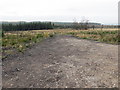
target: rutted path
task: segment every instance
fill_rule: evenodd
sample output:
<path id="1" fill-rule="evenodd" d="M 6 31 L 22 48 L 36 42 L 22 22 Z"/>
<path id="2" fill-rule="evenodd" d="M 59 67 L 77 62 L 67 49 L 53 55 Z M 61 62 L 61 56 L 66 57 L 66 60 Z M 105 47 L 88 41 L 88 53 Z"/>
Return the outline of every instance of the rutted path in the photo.
<path id="1" fill-rule="evenodd" d="M 118 87 L 118 58 L 118 47 L 117 45 L 113 45 L 101 43 L 98 43 L 94 41 L 91 41 L 80 39 L 75 38 L 71 36 L 59 36 L 59 35 L 45 40 L 34 46 L 30 49 L 29 49 L 22 55 L 17 55 L 20 57 L 14 57 L 8 60 L 3 61 L 3 87 L 6 88 L 16 88 L 28 88 L 32 87 L 39 88 L 85 88 L 106 87 Z"/>

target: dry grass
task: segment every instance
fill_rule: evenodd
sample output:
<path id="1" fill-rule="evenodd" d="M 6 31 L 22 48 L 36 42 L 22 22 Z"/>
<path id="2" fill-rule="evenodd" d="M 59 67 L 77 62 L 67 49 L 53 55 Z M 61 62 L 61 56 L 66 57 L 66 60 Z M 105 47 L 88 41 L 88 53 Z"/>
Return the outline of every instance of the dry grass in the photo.
<path id="1" fill-rule="evenodd" d="M 13 49 L 15 49 L 19 51 L 19 52 L 23 52 L 25 49 L 29 47 L 35 43 L 39 42 L 45 38 L 52 37 L 54 36 L 52 35 L 59 34 L 69 34 L 74 36 L 77 37 L 84 39 L 90 39 L 108 43 L 117 44 L 120 37 L 118 37 L 118 30 L 116 29 L 107 29 L 99 30 L 101 29 L 91 30 L 81 30 L 65 29 L 55 29 L 51 30 L 39 30 L 23 31 L 15 31 L 5 32 L 4 37 L 0 40 L 2 40 L 3 52 L 7 53 L 11 54 L 9 53 L 14 53 L 14 51 L 12 52 Z"/>

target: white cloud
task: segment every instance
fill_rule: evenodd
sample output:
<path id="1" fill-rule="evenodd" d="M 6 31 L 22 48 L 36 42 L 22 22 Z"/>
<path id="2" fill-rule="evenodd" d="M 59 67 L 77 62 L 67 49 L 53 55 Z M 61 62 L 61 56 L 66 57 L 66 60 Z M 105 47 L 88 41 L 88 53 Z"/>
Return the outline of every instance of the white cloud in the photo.
<path id="1" fill-rule="evenodd" d="M 100 22 L 108 24 L 115 23 L 117 23 L 118 13 L 118 1 L 120 0 L 1 0 L 0 5 L 0 12 L 1 10 L 0 16 L 2 19 L 3 20 L 25 20 L 29 21 L 36 20 L 41 20 L 62 21 L 72 21 L 75 17 L 79 20 L 84 16 L 88 18 L 92 21 Z"/>

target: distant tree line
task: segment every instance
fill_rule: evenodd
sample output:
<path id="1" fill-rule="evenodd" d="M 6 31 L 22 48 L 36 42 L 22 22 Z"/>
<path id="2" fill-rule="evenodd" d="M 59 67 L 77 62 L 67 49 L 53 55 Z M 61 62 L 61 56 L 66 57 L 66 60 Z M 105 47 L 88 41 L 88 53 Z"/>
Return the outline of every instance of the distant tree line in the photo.
<path id="1" fill-rule="evenodd" d="M 19 23 L 15 24 L 11 23 L 6 23 L 8 24 L 4 23 L 2 25 L 2 30 L 5 31 L 11 31 L 22 30 L 20 31 L 25 30 L 38 30 L 49 29 L 53 29 L 54 28 L 54 24 L 53 24 L 50 22 L 25 22 L 23 23 Z"/>
<path id="2" fill-rule="evenodd" d="M 116 25 L 108 25 L 96 24 L 92 24 L 87 22 L 83 23 L 79 22 L 81 23 L 75 22 L 74 22 L 72 26 L 73 29 L 80 30 L 84 30 L 93 29 L 94 30 L 96 28 L 100 28 L 102 31 L 103 28 L 107 29 L 108 28 L 119 28 L 120 26 Z"/>
<path id="3" fill-rule="evenodd" d="M 14 31 L 19 30 L 17 31 L 32 30 L 38 30 L 53 29 L 57 29 L 57 28 L 61 29 L 65 29 L 70 28 L 78 30 L 86 30 L 91 28 L 93 29 L 98 28 L 102 28 L 100 29 L 105 28 L 116 28 L 119 26 L 115 25 L 102 25 L 98 23 L 91 23 L 87 21 L 89 20 L 83 20 L 85 21 L 78 22 L 74 21 L 73 23 L 67 23 L 61 22 L 59 23 L 55 22 L 57 23 L 53 22 L 52 23 L 50 22 L 6 22 L 2 23 L 2 30 L 5 31 Z"/>

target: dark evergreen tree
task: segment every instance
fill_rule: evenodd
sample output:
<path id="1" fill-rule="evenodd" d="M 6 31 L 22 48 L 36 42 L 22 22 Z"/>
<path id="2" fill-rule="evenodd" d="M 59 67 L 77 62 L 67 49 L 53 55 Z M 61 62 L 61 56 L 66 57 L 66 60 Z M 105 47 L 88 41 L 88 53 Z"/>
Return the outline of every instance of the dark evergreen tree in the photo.
<path id="1" fill-rule="evenodd" d="M 2 29 L 5 31 L 10 31 L 21 30 L 19 31 L 24 30 L 38 30 L 49 29 L 53 29 L 54 27 L 54 25 L 50 22 L 36 22 L 22 23 L 21 22 L 17 24 L 8 23 L 10 24 L 2 24 Z"/>

